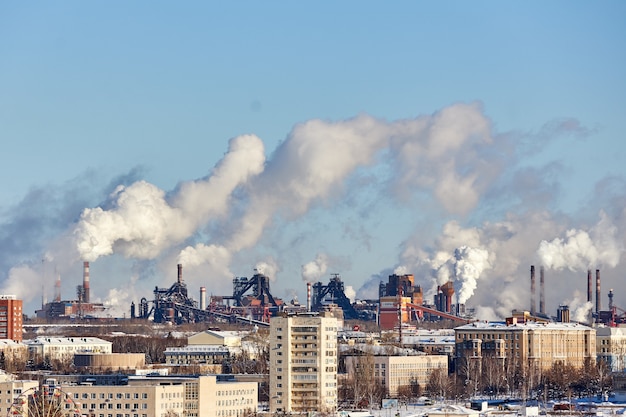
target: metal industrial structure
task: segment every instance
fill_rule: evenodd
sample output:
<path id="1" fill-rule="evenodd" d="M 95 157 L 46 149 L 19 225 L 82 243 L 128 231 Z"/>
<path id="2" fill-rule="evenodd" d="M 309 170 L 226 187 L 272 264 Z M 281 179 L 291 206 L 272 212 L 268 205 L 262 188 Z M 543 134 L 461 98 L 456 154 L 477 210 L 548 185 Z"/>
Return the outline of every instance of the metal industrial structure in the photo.
<path id="1" fill-rule="evenodd" d="M 233 296 L 212 296 L 207 306 L 206 297 L 206 287 L 200 287 L 200 304 L 190 296 L 182 274 L 182 264 L 178 264 L 177 280 L 168 288 L 155 287 L 153 300 L 141 299 L 137 313 L 135 303 L 131 303 L 131 317 L 145 319 L 152 318 L 155 323 L 172 323 L 176 324 L 207 321 L 214 319 L 233 321 L 242 321 L 259 324 L 267 324 L 270 316 L 278 312 L 283 303 L 281 299 L 273 297 L 270 291 L 269 277 L 257 272 L 252 278 L 239 277 L 233 278 Z M 249 290 L 252 294 L 246 294 Z"/>
<path id="2" fill-rule="evenodd" d="M 344 284 L 341 279 L 340 275 L 335 273 L 331 277 L 329 282 L 326 286 L 320 282 L 313 284 L 312 302 L 310 308 L 312 311 L 321 312 L 330 304 L 335 304 L 342 309 L 344 319 L 359 319 L 360 317 L 350 300 L 345 294 L 345 289 Z"/>

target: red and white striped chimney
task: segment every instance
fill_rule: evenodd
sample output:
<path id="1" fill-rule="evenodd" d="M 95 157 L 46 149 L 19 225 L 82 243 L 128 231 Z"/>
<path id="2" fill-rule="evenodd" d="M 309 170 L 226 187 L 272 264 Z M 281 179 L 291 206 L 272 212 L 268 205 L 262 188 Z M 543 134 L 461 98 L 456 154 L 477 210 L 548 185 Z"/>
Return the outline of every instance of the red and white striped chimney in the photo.
<path id="1" fill-rule="evenodd" d="M 88 261 L 83 262 L 83 290 L 84 294 L 83 298 L 84 302 L 89 303 L 90 301 L 90 272 L 89 270 L 90 266 Z"/>

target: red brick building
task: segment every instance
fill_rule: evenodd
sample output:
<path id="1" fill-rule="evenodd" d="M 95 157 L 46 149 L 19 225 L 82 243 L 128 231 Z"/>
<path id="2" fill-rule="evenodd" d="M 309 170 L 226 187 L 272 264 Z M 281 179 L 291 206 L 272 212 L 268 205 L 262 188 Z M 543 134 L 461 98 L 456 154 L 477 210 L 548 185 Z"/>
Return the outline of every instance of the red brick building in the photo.
<path id="1" fill-rule="evenodd" d="M 0 295 L 0 339 L 8 339 L 18 341 L 22 341 L 23 327 L 23 313 L 22 308 L 23 302 L 12 295 Z"/>

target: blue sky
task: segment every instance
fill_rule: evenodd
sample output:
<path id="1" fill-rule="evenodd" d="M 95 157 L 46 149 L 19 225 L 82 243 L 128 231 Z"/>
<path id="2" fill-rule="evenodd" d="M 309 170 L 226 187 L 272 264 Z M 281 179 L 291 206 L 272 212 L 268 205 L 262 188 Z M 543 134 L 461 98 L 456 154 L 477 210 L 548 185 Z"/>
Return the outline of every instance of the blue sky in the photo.
<path id="1" fill-rule="evenodd" d="M 71 298 L 82 271 L 74 239 L 104 228 L 102 217 L 86 222 L 83 210 L 101 207 L 105 215 L 119 213 L 119 201 L 109 195 L 119 185 L 130 186 L 141 179 L 154 187 L 136 192 L 161 192 L 168 208 L 183 199 L 184 185 L 210 177 L 230 153 L 229 139 L 251 134 L 260 139 L 245 146 L 261 146 L 264 158 L 248 154 L 250 164 L 228 170 L 234 176 L 249 172 L 223 194 L 220 208 L 214 194 L 194 198 L 216 200 L 216 205 L 188 225 L 193 231 L 170 233 L 147 253 L 130 249 L 142 239 L 109 230 L 113 253 L 92 256 L 92 291 L 104 302 L 123 305 L 150 293 L 154 285 L 170 285 L 184 248 L 213 248 L 202 262 L 184 269 L 190 287 L 206 286 L 211 293 L 230 292 L 229 276 L 251 275 L 253 268 L 263 263 L 274 276 L 274 296 L 304 295 L 301 266 L 315 266 L 323 282 L 335 271 L 359 294 L 397 268 L 415 275 L 425 288 L 461 266 L 454 250 L 467 246 L 488 257 L 475 277 L 457 277 L 460 285 L 476 280 L 476 289 L 468 304 L 484 307 L 485 316 L 501 315 L 505 309 L 527 307 L 527 273 L 530 263 L 552 263 L 556 292 L 547 295 L 555 310 L 558 302 L 579 303 L 569 281 L 580 276 L 575 287 L 585 289 L 583 269 L 601 267 L 606 284 L 619 288 L 626 219 L 623 211 L 626 107 L 625 3 L 621 2 L 410 2 L 222 3 L 190 2 L 175 5 L 164 2 L 13 4 L 0 5 L 0 135 L 3 144 L 0 195 L 0 278 L 5 290 L 20 294 L 33 309 L 41 302 L 41 287 L 51 294 L 54 270 L 62 275 L 65 298 Z M 538 251 L 541 242 L 560 238 L 563 244 L 552 248 L 577 268 L 567 268 Z M 403 129 L 420 120 L 447 131 L 441 138 L 432 130 L 416 139 Z M 313 142 L 324 157 L 306 166 L 298 159 Z M 267 210 L 262 220 L 252 215 L 251 203 Z M 452 132 L 461 132 L 463 145 L 452 146 Z M 262 226 L 254 234 L 244 226 L 251 220 Z M 340 146 L 348 136 L 364 145 Z M 126 215 L 147 217 L 130 207 Z M 494 290 L 504 295 L 498 300 L 489 300 Z M 433 149 L 447 143 L 444 155 Z M 298 186 L 289 189 L 292 172 Z M 298 190 L 311 187 L 306 197 Z M 423 143 L 417 151 L 409 143 Z"/>

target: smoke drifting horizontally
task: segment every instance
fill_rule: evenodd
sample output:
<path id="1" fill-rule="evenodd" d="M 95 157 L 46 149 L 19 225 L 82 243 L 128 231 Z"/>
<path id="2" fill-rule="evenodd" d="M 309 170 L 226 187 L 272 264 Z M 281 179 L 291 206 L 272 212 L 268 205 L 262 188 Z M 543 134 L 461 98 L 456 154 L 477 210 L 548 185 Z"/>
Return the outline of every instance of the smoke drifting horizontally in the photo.
<path id="1" fill-rule="evenodd" d="M 103 206 L 87 208 L 76 214 L 79 219 L 56 238 L 41 244 L 63 273 L 79 262 L 121 258 L 149 261 L 161 266 L 161 271 L 171 271 L 177 262 L 185 266 L 185 280 L 192 286 L 206 285 L 209 292 L 222 293 L 229 291 L 232 277 L 253 266 L 279 284 L 299 274 L 304 282 L 325 281 L 328 269 L 340 272 L 350 297 L 376 298 L 379 283 L 393 270 L 414 274 L 418 285 L 426 286 L 430 296 L 437 286 L 453 279 L 458 302 L 474 304 L 484 317 L 503 317 L 513 308 L 525 308 L 528 299 L 527 268 L 539 258 L 546 267 L 559 271 L 583 269 L 592 264 L 615 268 L 622 257 L 626 213 L 601 211 L 599 223 L 588 231 L 562 214 L 556 217 L 545 210 L 557 185 L 541 177 L 539 169 L 523 167 L 519 158 L 528 154 L 533 142 L 518 134 L 496 134 L 479 103 L 451 105 L 435 113 L 408 119 L 387 121 L 364 114 L 342 121 L 310 120 L 295 126 L 268 158 L 262 139 L 250 134 L 230 139 L 228 150 L 206 177 L 181 183 L 169 193 L 143 180 L 117 186 Z M 326 215 L 333 231 L 346 230 L 343 243 L 364 236 L 368 243 L 354 242 L 357 249 L 337 257 L 330 242 L 321 253 L 318 246 L 303 243 L 317 234 L 317 230 L 301 238 L 292 236 L 279 243 L 291 225 L 299 224 L 314 213 Z M 31 288 L 41 288 L 40 254 L 35 260 L 13 266 L 5 278 L 3 290 L 28 300 L 36 296 Z M 398 217 L 392 241 L 377 241 L 388 232 L 376 221 L 395 215 L 389 207 L 412 214 Z M 367 275 L 349 276 L 355 267 L 350 257 L 385 263 Z M 124 283 L 104 282 L 118 288 L 107 292 L 110 303 L 124 299 Z M 571 134 L 559 124 L 541 132 L 542 137 Z M 390 247 L 398 248 L 398 259 L 377 257 Z M 152 287 L 153 282 L 134 278 L 132 283 Z M 567 126 L 581 126 L 573 118 Z M 334 216 L 342 210 L 350 215 Z M 315 260 L 306 262 L 316 252 Z M 365 200 L 370 206 L 359 206 Z"/>

